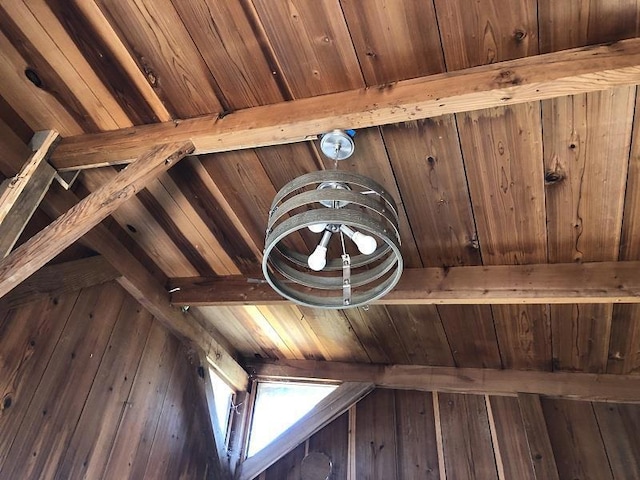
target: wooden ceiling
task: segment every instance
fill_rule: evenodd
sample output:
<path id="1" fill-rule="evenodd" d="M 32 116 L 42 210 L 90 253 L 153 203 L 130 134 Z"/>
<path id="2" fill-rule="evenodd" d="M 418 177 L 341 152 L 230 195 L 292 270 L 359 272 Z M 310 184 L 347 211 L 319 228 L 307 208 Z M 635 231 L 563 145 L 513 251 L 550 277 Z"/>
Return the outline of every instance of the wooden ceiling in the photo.
<path id="1" fill-rule="evenodd" d="M 364 0 L 128 0 L 1 0 L 0 5 L 0 130 L 6 141 L 28 141 L 34 131 L 56 128 L 64 138 L 210 114 L 222 117 L 247 108 L 381 85 L 383 91 L 397 81 L 638 36 L 640 32 L 640 1 L 630 0 Z M 400 202 L 403 258 L 409 268 L 640 260 L 640 159 L 635 85 L 601 91 L 357 130 L 355 155 L 340 167 L 367 175 L 382 184 Z M 640 306 L 586 303 L 558 305 L 372 305 L 367 309 L 324 311 L 289 305 L 216 306 L 198 307 L 205 321 L 225 338 L 241 356 L 251 357 L 446 366 L 621 373 L 640 373 Z M 312 141 L 188 157 L 115 211 L 107 226 L 163 284 L 178 277 L 206 277 L 242 274 L 258 280 L 268 207 L 276 191 L 299 174 L 328 167 Z M 84 170 L 73 190 L 82 197 L 116 176 L 116 166 Z M 14 175 L 6 161 L 2 165 L 4 176 Z"/>

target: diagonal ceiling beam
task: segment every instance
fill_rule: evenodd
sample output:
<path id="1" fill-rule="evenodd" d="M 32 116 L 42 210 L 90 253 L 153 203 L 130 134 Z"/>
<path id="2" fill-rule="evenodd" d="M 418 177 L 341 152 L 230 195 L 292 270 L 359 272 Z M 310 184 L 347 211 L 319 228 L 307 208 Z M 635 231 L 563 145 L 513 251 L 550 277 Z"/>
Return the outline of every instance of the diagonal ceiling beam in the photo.
<path id="1" fill-rule="evenodd" d="M 0 259 L 9 254 L 46 193 L 56 174 L 55 169 L 45 161 L 48 153 L 59 136 L 56 131 L 51 130 L 37 133 L 34 137 L 34 151 L 16 176 L 9 180 L 5 189 L 0 193 Z"/>
<path id="2" fill-rule="evenodd" d="M 375 303 L 384 304 L 531 304 L 618 303 L 640 303 L 640 261 L 627 261 L 623 262 L 609 262 L 525 265 L 476 266 L 437 268 L 406 269 L 395 289 Z M 179 305 L 203 306 L 256 304 L 263 305 L 289 303 L 274 291 L 264 280 L 242 276 L 226 277 L 209 277 L 175 278 L 170 280 L 171 290 L 178 289 L 172 295 L 172 304 Z"/>
<path id="3" fill-rule="evenodd" d="M 191 140 L 195 146 L 195 154 L 200 154 L 303 141 L 335 128 L 361 128 L 420 119 L 461 112 L 608 89 L 618 86 L 640 83 L 640 39 L 630 39 L 607 45 L 585 47 L 503 62 L 399 82 L 389 85 L 354 90 L 240 110 L 224 115 L 211 115 L 185 120 L 133 127 L 109 132 L 77 136 L 64 139 L 53 154 L 51 163 L 60 170 L 72 170 L 127 162 L 159 143 Z"/>
<path id="4" fill-rule="evenodd" d="M 623 375 L 565 372 L 527 371 L 411 365 L 379 365 L 303 360 L 258 361 L 250 360 L 247 367 L 252 376 L 265 379 L 316 380 L 355 382 L 370 382 L 381 388 L 513 396 L 523 393 L 527 393 L 592 401 L 604 401 L 628 403 L 640 403 L 640 375 Z"/>
<path id="5" fill-rule="evenodd" d="M 119 173 L 113 180 L 89 195 L 21 246 L 0 262 L 0 298 L 4 295 L 107 217 L 125 201 L 143 188 L 152 180 L 193 150 L 193 145 L 188 142 L 178 142 L 155 146 L 144 153 L 133 163 Z"/>

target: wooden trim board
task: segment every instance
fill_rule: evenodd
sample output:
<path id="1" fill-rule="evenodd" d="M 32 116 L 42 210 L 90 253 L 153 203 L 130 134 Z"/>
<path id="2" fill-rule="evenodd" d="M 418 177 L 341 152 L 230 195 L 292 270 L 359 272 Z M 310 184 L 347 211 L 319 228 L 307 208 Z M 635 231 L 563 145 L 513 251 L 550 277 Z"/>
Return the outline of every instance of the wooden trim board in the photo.
<path id="1" fill-rule="evenodd" d="M 81 135 L 64 139 L 53 154 L 51 162 L 59 170 L 74 170 L 128 162 L 159 143 L 190 140 L 195 146 L 195 155 L 304 141 L 336 128 L 351 128 L 356 129 L 539 100 L 602 90 L 640 83 L 640 39 L 630 39 L 606 45 L 591 46 L 534 56 L 399 82 L 388 85 L 366 88 L 244 109 L 224 115 L 209 115 L 196 118 L 133 127 L 102 133 Z"/>

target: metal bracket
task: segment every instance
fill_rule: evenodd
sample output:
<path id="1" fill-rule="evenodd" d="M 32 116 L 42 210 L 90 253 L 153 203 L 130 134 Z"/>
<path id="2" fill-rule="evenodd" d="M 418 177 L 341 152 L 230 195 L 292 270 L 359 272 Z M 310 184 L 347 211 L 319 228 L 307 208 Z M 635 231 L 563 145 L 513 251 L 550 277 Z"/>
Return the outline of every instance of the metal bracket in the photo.
<path id="1" fill-rule="evenodd" d="M 350 306 L 352 302 L 351 274 L 351 262 L 349 254 L 342 254 L 342 267 L 343 276 L 342 274 L 343 296 L 343 306 Z"/>

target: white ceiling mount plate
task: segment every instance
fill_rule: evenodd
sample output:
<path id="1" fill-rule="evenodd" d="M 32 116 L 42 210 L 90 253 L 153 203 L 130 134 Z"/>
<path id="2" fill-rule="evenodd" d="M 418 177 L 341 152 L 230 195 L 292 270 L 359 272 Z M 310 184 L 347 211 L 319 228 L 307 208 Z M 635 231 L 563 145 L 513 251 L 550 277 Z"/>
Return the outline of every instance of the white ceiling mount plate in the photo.
<path id="1" fill-rule="evenodd" d="M 321 137 L 320 146 L 322 153 L 328 158 L 332 160 L 343 160 L 349 158 L 353 153 L 355 149 L 355 145 L 353 139 L 343 130 L 337 129 L 325 134 Z"/>

